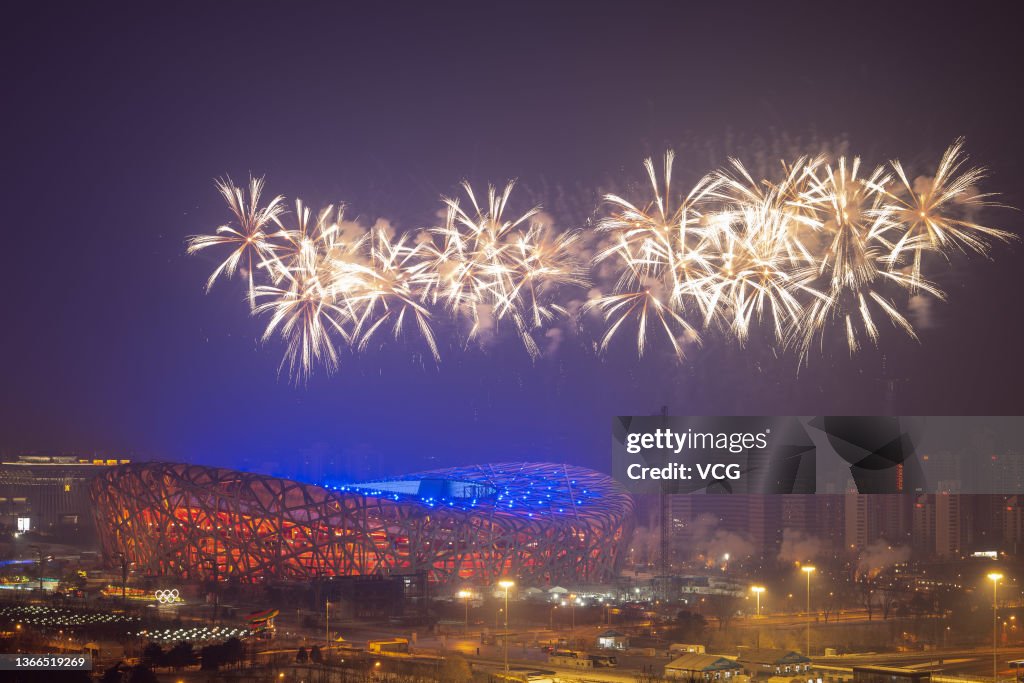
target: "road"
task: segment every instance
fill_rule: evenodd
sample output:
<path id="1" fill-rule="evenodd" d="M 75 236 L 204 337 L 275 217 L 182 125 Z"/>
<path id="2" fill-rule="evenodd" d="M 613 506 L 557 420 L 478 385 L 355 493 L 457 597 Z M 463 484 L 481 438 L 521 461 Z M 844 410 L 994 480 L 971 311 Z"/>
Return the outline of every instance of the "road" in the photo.
<path id="1" fill-rule="evenodd" d="M 992 652 L 991 648 L 955 649 L 949 649 L 910 653 L 870 653 L 813 659 L 816 664 L 846 668 L 861 665 L 878 665 L 932 670 L 952 675 L 958 674 L 992 679 Z M 1016 671 L 1006 663 L 1013 660 L 1024 659 L 1024 645 L 997 649 L 997 669 L 1000 678 L 1013 677 Z"/>

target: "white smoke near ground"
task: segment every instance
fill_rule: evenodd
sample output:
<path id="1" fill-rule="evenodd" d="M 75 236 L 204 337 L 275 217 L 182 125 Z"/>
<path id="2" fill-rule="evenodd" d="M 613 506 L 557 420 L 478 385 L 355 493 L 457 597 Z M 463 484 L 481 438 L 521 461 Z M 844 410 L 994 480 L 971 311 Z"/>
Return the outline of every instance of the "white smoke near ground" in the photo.
<path id="1" fill-rule="evenodd" d="M 660 559 L 660 529 L 656 527 L 638 526 L 634 531 L 630 544 L 630 551 L 632 559 L 635 563 L 654 563 Z"/>
<path id="2" fill-rule="evenodd" d="M 691 542 L 695 543 L 708 540 L 712 536 L 718 525 L 718 520 L 714 515 L 707 513 L 702 513 L 690 521 L 688 526 L 688 530 Z"/>
<path id="3" fill-rule="evenodd" d="M 813 560 L 819 556 L 823 548 L 822 540 L 795 529 L 783 529 L 782 540 L 778 557 L 780 561 L 788 563 L 805 563 Z"/>
<path id="4" fill-rule="evenodd" d="M 700 555 L 704 556 L 709 566 L 745 558 L 754 555 L 755 546 L 747 538 L 735 532 L 718 528 L 719 521 L 713 514 L 703 513 L 695 518 L 688 527 L 689 537 L 690 542 Z"/>
<path id="5" fill-rule="evenodd" d="M 894 546 L 882 539 L 871 543 L 861 551 L 858 561 L 856 574 L 858 578 L 865 576 L 870 578 L 875 576 L 882 571 L 894 565 L 906 562 L 910 559 L 911 551 L 908 546 Z"/>
<path id="6" fill-rule="evenodd" d="M 708 553 L 713 560 L 724 561 L 734 560 L 749 557 L 754 554 L 755 547 L 749 540 L 739 534 L 724 530 L 717 530 L 708 543 Z"/>

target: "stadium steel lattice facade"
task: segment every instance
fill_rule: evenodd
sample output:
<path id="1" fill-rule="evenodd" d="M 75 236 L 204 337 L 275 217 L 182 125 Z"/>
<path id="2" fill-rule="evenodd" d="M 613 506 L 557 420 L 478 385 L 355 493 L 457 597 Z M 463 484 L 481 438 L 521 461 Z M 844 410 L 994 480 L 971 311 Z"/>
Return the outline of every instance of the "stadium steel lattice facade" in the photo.
<path id="1" fill-rule="evenodd" d="M 241 581 L 300 580 L 333 576 L 425 572 L 432 581 L 442 584 L 466 581 L 488 584 L 503 576 L 516 577 L 526 585 L 551 585 L 564 582 L 598 582 L 611 578 L 629 539 L 633 514 L 633 498 L 609 477 L 584 468 L 544 463 L 507 463 L 437 470 L 385 481 L 339 487 L 326 487 L 249 473 L 187 464 L 143 463 L 116 467 L 93 481 L 92 494 L 101 541 L 107 558 L 126 557 L 139 573 L 195 580 L 236 578 Z"/>

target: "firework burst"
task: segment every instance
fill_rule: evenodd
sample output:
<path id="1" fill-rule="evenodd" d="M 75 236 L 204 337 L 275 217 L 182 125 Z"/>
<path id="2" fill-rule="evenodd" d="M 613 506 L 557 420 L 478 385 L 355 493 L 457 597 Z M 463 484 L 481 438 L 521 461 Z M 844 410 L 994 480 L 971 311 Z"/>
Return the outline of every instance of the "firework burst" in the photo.
<path id="1" fill-rule="evenodd" d="M 654 340 L 664 338 L 680 360 L 687 346 L 716 331 L 746 346 L 762 327 L 772 350 L 794 349 L 803 362 L 837 329 L 851 355 L 868 343 L 878 344 L 884 322 L 916 339 L 917 335 L 902 309 L 911 295 L 943 298 L 943 292 L 924 275 L 926 254 L 988 253 L 993 242 L 1013 239 L 1013 234 L 977 223 L 979 210 L 997 205 L 977 190 L 985 169 L 969 167 L 959 139 L 944 153 L 933 176 L 912 178 L 899 161 L 869 169 L 856 157 L 804 157 L 785 163 L 775 179 L 756 179 L 738 159 L 679 193 L 673 185 L 674 153 L 667 152 L 659 169 L 650 158 L 644 164 L 649 187 L 642 202 L 607 193 L 592 241 L 597 243 L 588 270 L 582 258 L 587 251 L 580 231 L 554 231 L 538 206 L 508 218 L 512 181 L 501 190 L 489 185 L 482 202 L 469 183 L 463 183 L 463 198 L 443 198 L 444 220 L 440 226 L 398 234 L 384 223 L 368 229 L 345 219 L 343 206 L 329 206 L 315 214 L 298 199 L 288 228 L 284 223 L 284 199 L 278 196 L 261 206 L 263 179 L 251 179 L 247 192 L 227 179 L 216 182 L 236 221 L 188 241 L 189 254 L 219 246 L 230 251 L 207 280 L 207 290 L 219 278 L 245 274 L 252 313 L 269 317 L 263 339 L 279 336 L 286 342 L 282 364 L 296 381 L 305 381 L 317 365 L 335 372 L 344 347 L 363 352 L 387 331 L 394 340 L 410 332 L 419 336 L 437 362 L 441 356 L 434 324 L 439 316 L 468 322 L 467 341 L 482 341 L 510 326 L 531 358 L 540 356 L 537 339 L 559 324 L 576 327 L 576 310 L 596 312 L 604 323 L 596 348 L 603 354 L 618 336 L 633 336 L 640 357 Z M 573 297 L 596 282 L 590 301 L 578 308 Z"/>
<path id="2" fill-rule="evenodd" d="M 188 253 L 193 254 L 209 247 L 230 246 L 231 250 L 226 258 L 212 273 L 207 281 L 207 291 L 221 275 L 231 278 L 241 266 L 248 281 L 248 292 L 251 307 L 255 306 L 255 290 L 254 277 L 255 265 L 273 254 L 273 247 L 270 233 L 265 229 L 277 221 L 283 210 L 284 197 L 277 195 L 265 206 L 259 206 L 264 183 L 264 178 L 250 178 L 248 196 L 227 177 L 216 181 L 216 187 L 228 205 L 237 222 L 237 226 L 225 225 L 218 227 L 213 235 L 199 235 L 189 238 Z"/>
<path id="3" fill-rule="evenodd" d="M 427 345 L 435 361 L 440 361 L 440 355 L 431 325 L 431 312 L 421 301 L 421 286 L 430 279 L 425 274 L 426 263 L 421 259 L 419 246 L 409 246 L 409 235 L 396 238 L 387 227 L 376 227 L 360 243 L 369 252 L 366 264 L 351 258 L 333 259 L 333 296 L 345 299 L 355 312 L 353 335 L 359 350 L 364 350 L 377 332 L 390 326 L 394 338 L 399 340 L 407 323 L 414 321 L 417 330 Z"/>
<path id="4" fill-rule="evenodd" d="M 463 184 L 468 206 L 453 198 L 445 198 L 446 214 L 444 225 L 430 230 L 431 239 L 422 245 L 427 258 L 429 274 L 422 277 L 424 296 L 435 303 L 441 302 L 454 314 L 468 317 L 471 322 L 469 339 L 476 339 L 507 319 L 512 323 L 525 349 L 534 359 L 541 354 L 533 332 L 558 319 L 570 317 L 567 308 L 556 301 L 555 294 L 561 285 L 586 285 L 586 278 L 574 254 L 578 236 L 574 231 L 552 236 L 549 227 L 537 218 L 541 207 L 535 207 L 514 219 L 505 219 L 504 214 L 515 183 L 509 182 L 501 193 L 489 185 L 486 205 L 482 207 L 468 182 Z"/>
<path id="5" fill-rule="evenodd" d="M 306 252 L 294 262 L 287 265 L 275 259 L 277 284 L 258 285 L 254 295 L 259 302 L 253 313 L 270 315 L 263 337 L 264 342 L 278 332 L 285 341 L 286 348 L 281 367 L 288 366 L 290 375 L 296 383 L 305 381 L 315 365 L 322 364 L 329 373 L 336 371 L 339 365 L 339 357 L 335 337 L 346 343 L 352 339 L 344 324 L 353 318 L 346 306 L 337 304 L 324 277 L 328 267 L 320 253 Z"/>
<path id="6" fill-rule="evenodd" d="M 832 324 L 838 324 L 844 331 L 850 353 L 857 352 L 866 339 L 876 345 L 879 337 L 878 319 L 887 320 L 916 340 L 915 330 L 884 290 L 925 291 L 939 298 L 943 296 L 940 290 L 922 277 L 893 268 L 890 256 L 902 227 L 893 218 L 892 209 L 884 201 L 891 178 L 881 166 L 868 173 L 861 173 L 861 159 L 840 157 L 835 164 L 825 163 L 805 168 L 806 187 L 794 204 L 808 216 L 815 216 L 822 243 L 817 262 L 797 271 L 797 277 L 806 281 L 822 280 L 819 290 L 823 295 L 812 300 L 793 329 L 793 340 L 805 359 L 815 339 L 822 340 L 825 332 Z"/>
<path id="7" fill-rule="evenodd" d="M 922 253 L 928 250 L 946 253 L 952 248 L 987 255 L 993 240 L 1008 241 L 1013 237 L 1011 233 L 979 224 L 972 218 L 981 208 L 999 206 L 989 200 L 993 194 L 979 194 L 976 187 L 986 176 L 986 169 L 977 167 L 962 169 L 968 159 L 962 149 L 964 141 L 961 137 L 951 145 L 943 155 L 933 176 L 916 178 L 912 183 L 902 164 L 897 159 L 890 163 L 900 183 L 884 192 L 891 219 L 901 227 L 902 234 L 893 246 L 887 258 L 889 265 L 897 265 L 908 251 L 912 254 L 912 275 L 920 278 Z"/>
<path id="8" fill-rule="evenodd" d="M 675 201 L 672 188 L 673 152 L 664 155 L 662 178 L 658 176 L 653 160 L 649 158 L 644 162 L 653 198 L 642 208 L 618 195 L 605 195 L 605 201 L 611 211 L 598 223 L 598 229 L 610 236 L 609 244 L 595 255 L 595 264 L 613 260 L 621 269 L 611 292 L 588 302 L 587 307 L 600 311 L 608 325 L 599 344 L 600 351 L 606 351 L 611 341 L 629 319 L 636 319 L 636 347 L 642 356 L 653 328 L 666 336 L 678 357 L 683 357 L 685 340 L 700 341 L 696 328 L 688 319 L 694 309 L 705 312 L 714 307 L 706 285 L 713 276 L 713 268 L 707 252 L 707 232 L 715 228 L 702 224 L 701 204 L 714 195 L 719 181 L 712 176 L 706 176 L 682 199 Z"/>

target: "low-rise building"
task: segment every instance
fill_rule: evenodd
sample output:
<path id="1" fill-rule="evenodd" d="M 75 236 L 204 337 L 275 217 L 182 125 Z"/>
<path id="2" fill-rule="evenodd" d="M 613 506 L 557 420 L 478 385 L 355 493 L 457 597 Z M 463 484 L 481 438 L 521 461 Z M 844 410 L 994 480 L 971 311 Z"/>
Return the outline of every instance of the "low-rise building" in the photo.
<path id="1" fill-rule="evenodd" d="M 664 668 L 665 677 L 671 679 L 683 679 L 691 681 L 721 681 L 728 680 L 742 673 L 743 667 L 738 661 L 715 655 L 688 653 L 668 663 Z"/>
<path id="2" fill-rule="evenodd" d="M 626 650 L 629 646 L 629 637 L 625 634 L 615 630 L 609 630 L 602 633 L 597 636 L 597 646 L 603 649 Z"/>
<path id="3" fill-rule="evenodd" d="M 743 665 L 752 677 L 764 678 L 769 677 L 808 673 L 811 668 L 811 659 L 797 652 L 783 649 L 749 649 L 741 652 L 738 658 L 739 663 Z"/>

